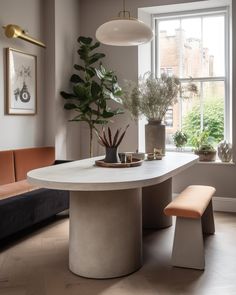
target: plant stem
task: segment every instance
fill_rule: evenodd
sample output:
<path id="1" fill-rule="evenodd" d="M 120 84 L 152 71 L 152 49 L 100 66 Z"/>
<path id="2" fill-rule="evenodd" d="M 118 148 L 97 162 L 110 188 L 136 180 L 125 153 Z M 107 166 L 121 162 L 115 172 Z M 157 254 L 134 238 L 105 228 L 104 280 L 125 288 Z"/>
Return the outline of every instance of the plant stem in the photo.
<path id="1" fill-rule="evenodd" d="M 89 146 L 90 158 L 93 157 L 93 126 L 91 125 L 89 125 L 90 133 L 90 142 Z"/>

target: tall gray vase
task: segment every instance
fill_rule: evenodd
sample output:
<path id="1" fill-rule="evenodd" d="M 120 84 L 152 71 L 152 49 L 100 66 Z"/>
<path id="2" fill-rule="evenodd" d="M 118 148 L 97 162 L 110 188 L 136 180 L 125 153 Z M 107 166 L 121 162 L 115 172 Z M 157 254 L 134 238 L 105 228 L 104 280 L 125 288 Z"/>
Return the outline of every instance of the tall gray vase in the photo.
<path id="1" fill-rule="evenodd" d="M 162 149 L 162 154 L 165 154 L 165 125 L 160 122 L 161 121 L 150 120 L 149 119 L 148 124 L 145 125 L 145 145 L 146 153 L 152 153 L 154 152 L 154 148 L 161 149 Z"/>

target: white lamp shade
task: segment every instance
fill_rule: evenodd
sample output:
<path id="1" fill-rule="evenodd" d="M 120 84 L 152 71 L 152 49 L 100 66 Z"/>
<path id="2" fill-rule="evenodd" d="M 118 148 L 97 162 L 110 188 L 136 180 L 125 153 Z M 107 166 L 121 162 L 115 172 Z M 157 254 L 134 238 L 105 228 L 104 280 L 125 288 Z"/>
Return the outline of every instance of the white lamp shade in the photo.
<path id="1" fill-rule="evenodd" d="M 136 46 L 151 41 L 153 37 L 153 33 L 151 29 L 147 25 L 140 21 L 136 19 L 124 19 L 120 18 L 122 19 L 117 19 L 109 21 L 101 25 L 96 31 L 96 36 L 97 40 L 104 44 L 108 45 L 119 46 Z"/>

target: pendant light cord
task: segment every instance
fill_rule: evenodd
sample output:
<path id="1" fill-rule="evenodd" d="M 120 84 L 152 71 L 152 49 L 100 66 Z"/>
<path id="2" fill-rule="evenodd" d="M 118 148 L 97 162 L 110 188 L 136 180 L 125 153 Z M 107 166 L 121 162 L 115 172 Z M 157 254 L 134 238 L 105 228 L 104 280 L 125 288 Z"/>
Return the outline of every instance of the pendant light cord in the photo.
<path id="1" fill-rule="evenodd" d="M 123 18 L 125 19 L 129 18 L 127 19 L 130 19 L 130 11 L 127 11 L 125 8 L 125 0 L 123 0 L 123 10 L 119 12 L 118 16 Z"/>

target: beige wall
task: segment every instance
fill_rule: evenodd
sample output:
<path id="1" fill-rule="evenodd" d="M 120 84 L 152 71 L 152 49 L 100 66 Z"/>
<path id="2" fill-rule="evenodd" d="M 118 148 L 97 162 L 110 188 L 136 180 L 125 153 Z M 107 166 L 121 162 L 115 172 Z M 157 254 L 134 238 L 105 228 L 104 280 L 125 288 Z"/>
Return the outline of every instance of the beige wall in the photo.
<path id="1" fill-rule="evenodd" d="M 174 192 L 178 192 L 184 188 L 187 184 L 205 184 L 214 185 L 217 190 L 217 196 L 226 197 L 236 197 L 236 183 L 235 179 L 236 171 L 236 166 L 232 165 L 202 164 L 196 164 L 194 167 L 189 169 L 174 179 Z M 95 33 L 97 27 L 114 16 L 116 16 L 122 5 L 121 1 L 99 0 L 101 1 L 87 0 L 81 0 L 81 15 L 80 20 L 81 34 L 94 37 Z M 120 80 L 127 79 L 136 79 L 138 75 L 138 47 L 120 47 L 102 46 L 102 50 L 107 54 L 106 63 L 112 69 L 116 71 Z M 137 15 L 137 9 L 140 7 L 156 6 L 161 5 L 181 3 L 191 1 L 163 0 L 138 0 L 136 1 L 127 1 L 127 9 L 131 10 L 132 15 Z M 133 122 L 132 125 L 128 132 L 121 150 L 135 150 L 138 144 L 138 128 Z M 128 115 L 121 117 L 117 117 L 114 124 L 112 124 L 114 129 L 118 126 L 124 126 L 130 119 Z M 87 146 L 83 140 L 81 149 L 82 149 L 81 157 L 85 157 L 87 152 Z M 236 6 L 234 3 L 233 10 L 233 26 L 236 27 Z M 236 142 L 236 131 L 234 128 L 233 138 L 233 142 Z M 235 103 L 233 103 L 233 114 L 236 114 L 236 110 Z M 85 137 L 87 131 L 83 129 L 81 134 Z M 233 39 L 233 45 L 236 49 L 236 39 Z M 234 69 L 236 68 L 235 59 L 233 61 Z M 97 152 L 102 153 L 102 149 L 97 149 Z M 233 126 L 235 126 L 235 118 L 233 118 Z M 236 159 L 236 153 L 234 147 L 234 156 Z M 235 82 L 233 92 L 235 93 Z"/>
<path id="2" fill-rule="evenodd" d="M 67 122 L 70 115 L 68 112 L 63 109 L 64 101 L 59 92 L 69 90 L 70 85 L 69 80 L 73 70 L 73 66 L 77 58 L 76 47 L 77 49 L 77 39 L 80 34 L 79 31 L 79 0 L 44 0 L 45 18 L 45 33 L 48 46 L 46 54 L 46 60 L 45 73 L 46 77 L 45 86 L 45 99 L 46 97 L 45 111 L 46 115 L 45 144 L 56 145 L 56 157 L 62 159 L 75 159 L 79 158 L 80 150 L 80 125 Z"/>
<path id="3" fill-rule="evenodd" d="M 30 34 L 43 41 L 42 18 L 42 1 L 38 0 L 0 0 L 0 150 L 6 149 L 28 147 L 43 145 L 44 123 L 44 114 L 43 110 L 44 106 L 44 49 L 19 39 L 9 39 L 5 37 L 2 25 L 10 24 L 11 23 L 19 25 L 23 28 L 27 29 Z M 6 56 L 5 48 L 10 47 L 37 55 L 38 61 L 38 96 L 38 114 L 33 116 L 23 116 L 5 115 L 5 108 L 6 74 Z"/>

